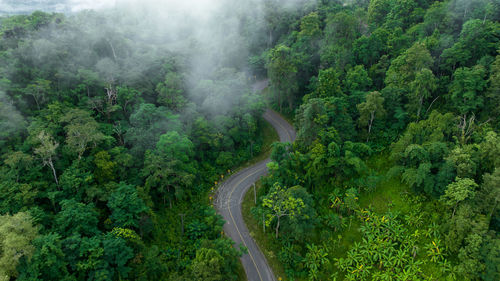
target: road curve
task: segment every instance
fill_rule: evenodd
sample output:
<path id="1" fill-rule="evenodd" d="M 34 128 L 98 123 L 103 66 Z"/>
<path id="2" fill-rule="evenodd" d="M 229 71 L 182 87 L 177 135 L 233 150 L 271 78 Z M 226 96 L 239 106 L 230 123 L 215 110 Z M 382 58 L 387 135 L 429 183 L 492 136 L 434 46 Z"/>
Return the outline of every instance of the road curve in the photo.
<path id="1" fill-rule="evenodd" d="M 269 158 L 249 167 L 244 169 L 230 177 L 222 183 L 217 192 L 215 203 L 216 208 L 226 221 L 224 228 L 225 233 L 238 245 L 243 245 L 248 249 L 248 253 L 243 255 L 241 258 L 242 263 L 249 281 L 275 281 L 276 279 L 264 256 L 254 241 L 251 237 L 242 217 L 241 206 L 242 201 L 245 194 L 252 185 L 254 183 L 267 173 L 267 165 L 270 161 Z M 278 114 L 269 109 L 263 115 L 264 119 L 274 127 L 278 134 L 281 142 L 292 142 L 295 138 L 296 134 L 292 126 Z"/>

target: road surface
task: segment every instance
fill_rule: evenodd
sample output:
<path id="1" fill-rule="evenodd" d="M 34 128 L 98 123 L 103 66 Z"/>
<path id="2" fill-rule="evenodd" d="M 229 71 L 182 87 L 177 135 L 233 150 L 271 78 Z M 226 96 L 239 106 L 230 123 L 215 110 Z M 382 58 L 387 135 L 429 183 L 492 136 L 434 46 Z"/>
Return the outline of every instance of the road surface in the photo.
<path id="1" fill-rule="evenodd" d="M 242 244 L 248 249 L 248 253 L 241 257 L 242 263 L 249 281 L 275 281 L 276 279 L 264 256 L 254 241 L 251 237 L 242 217 L 241 206 L 242 201 L 245 194 L 250 187 L 263 176 L 267 173 L 267 168 L 266 164 L 270 162 L 268 158 L 229 177 L 226 181 L 222 183 L 217 192 L 215 204 L 218 211 L 225 219 L 224 232 L 238 245 Z M 272 110 L 268 109 L 263 116 L 275 129 L 279 136 L 281 142 L 292 142 L 295 138 L 295 132 L 292 126 L 278 114 Z"/>

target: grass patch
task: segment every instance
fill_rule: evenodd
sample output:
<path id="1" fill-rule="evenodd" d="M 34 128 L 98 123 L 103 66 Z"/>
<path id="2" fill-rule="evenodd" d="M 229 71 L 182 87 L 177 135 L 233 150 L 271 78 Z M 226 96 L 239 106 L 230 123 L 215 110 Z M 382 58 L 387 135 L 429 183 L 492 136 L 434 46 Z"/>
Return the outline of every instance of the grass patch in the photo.
<path id="1" fill-rule="evenodd" d="M 381 153 L 370 158 L 367 162 L 367 164 L 370 168 L 375 170 L 381 178 L 381 180 L 373 192 L 363 192 L 360 197 L 359 204 L 363 208 L 373 207 L 374 211 L 378 213 L 385 213 L 390 209 L 394 211 L 407 212 L 410 210 L 408 203 L 403 199 L 402 194 L 408 192 L 410 192 L 407 186 L 402 183 L 398 178 L 388 178 L 387 173 L 393 165 L 389 159 L 389 155 L 386 153 Z"/>
<path id="2" fill-rule="evenodd" d="M 238 280 L 241 281 L 246 281 L 248 280 L 246 274 L 246 273 L 241 262 L 239 262 L 238 265 L 238 271 L 237 269 L 238 276 Z"/>
<path id="3" fill-rule="evenodd" d="M 266 233 L 263 232 L 262 221 L 258 222 L 251 214 L 251 208 L 255 206 L 253 189 L 251 187 L 245 195 L 242 204 L 242 213 L 244 221 L 248 228 L 250 234 L 256 242 L 266 258 L 269 265 L 277 278 L 281 277 L 284 280 L 288 280 L 282 265 L 278 259 L 277 254 L 280 249 L 280 244 L 273 238 L 274 233 L 273 229 L 266 230 Z M 262 186 L 259 180 L 256 184 L 257 198 L 262 192 Z"/>

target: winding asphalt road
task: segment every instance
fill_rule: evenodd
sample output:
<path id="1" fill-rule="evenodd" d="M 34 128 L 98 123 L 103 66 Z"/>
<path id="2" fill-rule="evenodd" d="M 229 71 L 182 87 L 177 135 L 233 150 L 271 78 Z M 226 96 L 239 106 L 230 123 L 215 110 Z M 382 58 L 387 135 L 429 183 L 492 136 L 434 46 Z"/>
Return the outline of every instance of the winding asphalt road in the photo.
<path id="1" fill-rule="evenodd" d="M 270 161 L 269 158 L 249 167 L 244 169 L 230 177 L 222 183 L 217 192 L 215 203 L 217 210 L 225 218 L 224 232 L 238 245 L 242 244 L 248 249 L 248 253 L 241 257 L 242 263 L 249 281 L 275 281 L 276 279 L 264 256 L 254 241 L 251 237 L 242 217 L 241 206 L 242 201 L 245 194 L 252 185 L 263 176 L 267 174 L 267 165 Z M 281 142 L 292 142 L 296 135 L 293 127 L 278 114 L 269 109 L 263 115 L 264 119 L 274 127 L 278 134 Z"/>

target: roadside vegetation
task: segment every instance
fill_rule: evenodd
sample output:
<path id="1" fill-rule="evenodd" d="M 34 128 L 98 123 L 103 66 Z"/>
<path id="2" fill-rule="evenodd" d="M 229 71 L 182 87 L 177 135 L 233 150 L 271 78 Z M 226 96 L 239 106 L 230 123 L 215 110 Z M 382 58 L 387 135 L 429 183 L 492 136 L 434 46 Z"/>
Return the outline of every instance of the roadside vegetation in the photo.
<path id="1" fill-rule="evenodd" d="M 500 239 L 499 178 L 500 140 L 499 89 L 498 85 L 500 38 L 499 5 L 493 1 L 410 1 L 372 0 L 341 4 L 335 1 L 320 1 L 317 5 L 303 6 L 303 14 L 300 18 L 281 17 L 281 25 L 293 28 L 273 30 L 276 44 L 260 56 L 267 57 L 265 68 L 270 79 L 269 93 L 276 109 L 293 117 L 298 136 L 294 144 L 274 144 L 268 177 L 262 179 L 256 207 L 245 201 L 246 210 L 250 208 L 253 219 L 246 217 L 249 224 L 266 225 L 266 234 L 252 226 L 253 233 L 277 272 L 293 280 L 494 280 L 500 279 Z"/>
<path id="2" fill-rule="evenodd" d="M 277 274 L 286 280 L 500 280 L 500 3 L 492 0 L 300 0 L 196 1 L 200 6 L 173 1 L 137 1 L 142 6 L 126 5 L 113 9 L 65 14 L 40 12 L 0 17 L 0 280 L 242 280 L 241 249 L 221 233 L 224 222 L 213 208 L 211 194 L 223 177 L 270 155 L 269 174 L 258 183 L 257 204 L 253 203 L 253 189 L 246 195 L 243 209 L 247 225 Z M 268 105 L 294 123 L 298 137 L 293 144 L 278 143 L 276 132 L 260 118 Z M 252 91 L 252 83 L 269 79 L 269 86 L 262 95 Z"/>

